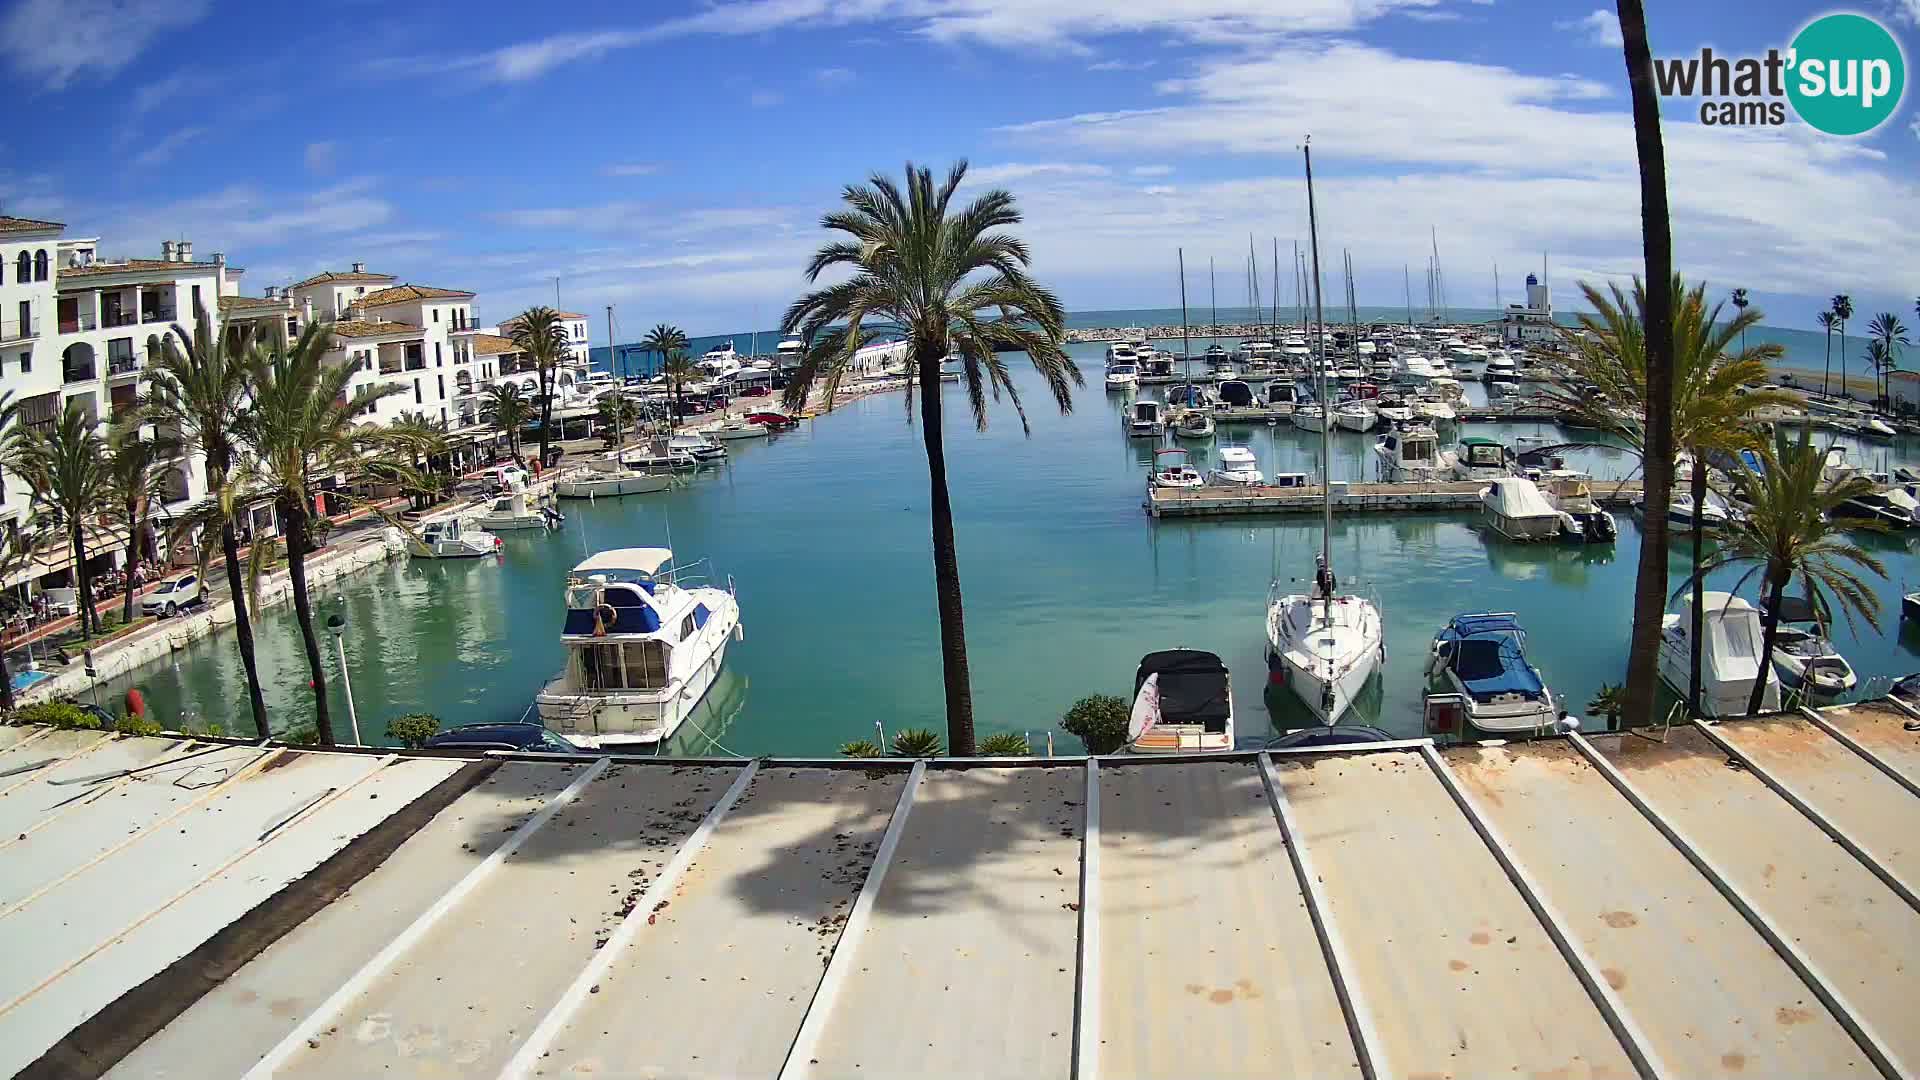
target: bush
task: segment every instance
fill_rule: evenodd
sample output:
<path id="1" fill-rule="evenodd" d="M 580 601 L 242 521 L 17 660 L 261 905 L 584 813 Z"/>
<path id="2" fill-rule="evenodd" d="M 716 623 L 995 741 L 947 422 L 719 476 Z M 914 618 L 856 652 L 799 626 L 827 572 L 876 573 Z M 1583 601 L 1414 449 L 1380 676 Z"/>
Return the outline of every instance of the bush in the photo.
<path id="1" fill-rule="evenodd" d="M 388 726 L 388 736 L 400 742 L 403 747 L 410 749 L 420 749 L 431 737 L 439 732 L 441 725 L 439 718 L 429 713 L 417 712 L 403 715 L 390 722 Z"/>
<path id="2" fill-rule="evenodd" d="M 850 758 L 879 758 L 884 756 L 884 751 L 879 745 L 870 740 L 862 739 L 845 743 L 840 747 L 839 752 L 842 756 Z"/>
<path id="3" fill-rule="evenodd" d="M 161 724 L 144 716 L 126 715 L 120 718 L 116 724 L 115 730 L 121 734 L 141 736 L 156 736 L 162 734 L 163 728 Z"/>
<path id="4" fill-rule="evenodd" d="M 324 547 L 328 537 L 335 527 L 335 522 L 328 516 L 317 516 L 310 519 L 307 524 L 308 535 L 312 546 L 316 548 Z"/>
<path id="5" fill-rule="evenodd" d="M 68 702 L 44 702 L 25 706 L 16 710 L 15 721 L 22 724 L 39 724 L 63 729 L 98 730 L 101 724 L 97 717 Z"/>
<path id="6" fill-rule="evenodd" d="M 1027 736 L 1023 733 L 1004 732 L 991 735 L 980 742 L 978 751 L 981 756 L 1029 756 L 1031 751 Z"/>
<path id="7" fill-rule="evenodd" d="M 1118 751 L 1127 744 L 1130 712 L 1127 702 L 1117 696 L 1097 694 L 1080 699 L 1064 714 L 1062 728 L 1081 740 L 1090 754 L 1110 754 Z"/>
<path id="8" fill-rule="evenodd" d="M 939 755 L 942 749 L 940 737 L 930 729 L 909 729 L 898 731 L 891 741 L 892 755 L 900 757 L 931 757 Z"/>
<path id="9" fill-rule="evenodd" d="M 283 742 L 290 745 L 313 745 L 319 743 L 317 725 L 308 724 L 286 730 L 282 737 Z"/>
<path id="10" fill-rule="evenodd" d="M 1607 730 L 1616 730 L 1619 726 L 1619 719 L 1624 714 L 1626 706 L 1625 687 L 1619 684 L 1603 684 L 1599 690 L 1588 704 L 1587 708 L 1590 713 L 1605 718 L 1608 722 Z"/>

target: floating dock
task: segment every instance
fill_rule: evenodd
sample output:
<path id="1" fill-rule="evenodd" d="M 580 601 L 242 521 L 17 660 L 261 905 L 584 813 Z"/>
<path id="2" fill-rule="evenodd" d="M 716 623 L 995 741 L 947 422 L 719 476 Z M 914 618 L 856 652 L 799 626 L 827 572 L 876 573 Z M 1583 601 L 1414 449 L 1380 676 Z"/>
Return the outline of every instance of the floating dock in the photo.
<path id="1" fill-rule="evenodd" d="M 39 812 L 21 840 L 0 922 L 9 968 L 0 1020 L 0 1072 L 32 1077 L 577 1076 L 1182 1078 L 1491 1076 L 1636 1077 L 1908 1076 L 1920 1055 L 1920 911 L 1909 839 L 1920 826 L 1909 713 L 1873 704 L 1652 732 L 1437 748 L 1428 741 L 1172 758 L 821 761 L 469 758 L 27 736 L 0 753 L 0 765 L 52 760 L 0 795 Z"/>
<path id="2" fill-rule="evenodd" d="M 1221 517 L 1255 515 L 1320 513 L 1322 503 L 1321 487 L 1215 486 L 1196 488 L 1149 487 L 1144 506 L 1152 517 Z M 1346 483 L 1334 482 L 1331 502 L 1335 514 L 1477 511 L 1481 508 L 1480 494 L 1489 481 L 1414 483 Z M 1629 506 L 1642 494 L 1640 481 L 1594 481 L 1590 484 L 1595 501 L 1604 506 L 1618 508 Z"/>

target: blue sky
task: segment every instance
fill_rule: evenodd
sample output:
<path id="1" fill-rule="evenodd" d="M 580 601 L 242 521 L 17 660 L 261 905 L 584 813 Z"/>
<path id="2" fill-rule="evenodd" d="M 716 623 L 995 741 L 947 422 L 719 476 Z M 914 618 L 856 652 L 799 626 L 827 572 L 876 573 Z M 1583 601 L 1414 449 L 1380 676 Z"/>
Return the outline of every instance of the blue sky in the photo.
<path id="1" fill-rule="evenodd" d="M 1248 234 L 1264 252 L 1307 235 L 1297 142 L 1312 131 L 1326 261 L 1352 248 L 1362 303 L 1399 304 L 1404 263 L 1418 282 L 1435 227 L 1455 306 L 1490 306 L 1496 261 L 1508 301 L 1545 252 L 1563 302 L 1574 283 L 1639 269 L 1638 194 L 1626 85 L 1608 4 L 1495 0 L 731 0 L 711 3 L 382 5 L 356 0 L 307 8 L 297 21 L 214 0 L 18 0 L 0 9 L 0 91 L 15 122 L 0 127 L 0 211 L 66 221 L 75 235 L 102 235 L 105 254 L 154 254 L 163 238 L 183 236 L 246 267 L 249 293 L 357 259 L 407 280 L 475 290 L 486 322 L 542 300 L 597 314 L 614 303 L 624 337 L 661 320 L 699 334 L 770 325 L 803 284 L 799 273 L 841 185 L 906 161 L 972 160 L 977 181 L 1009 187 L 1023 203 L 1038 273 L 1076 310 L 1177 304 L 1174 249 L 1184 246 L 1190 271 L 1217 259 L 1223 298 L 1238 298 Z M 1832 139 L 1804 127 L 1707 129 L 1684 102 L 1665 109 L 1676 245 L 1683 270 L 1720 288 L 1746 285 L 1775 323 L 1806 327 L 1832 292 L 1851 292 L 1858 312 L 1897 309 L 1911 325 L 1920 284 L 1920 93 L 1909 92 L 1895 119 L 1863 140 Z M 1650 3 L 1655 55 L 1764 51 L 1827 7 L 1762 3 Z M 1861 0 L 1853 9 L 1882 18 L 1920 59 L 1920 0 Z"/>

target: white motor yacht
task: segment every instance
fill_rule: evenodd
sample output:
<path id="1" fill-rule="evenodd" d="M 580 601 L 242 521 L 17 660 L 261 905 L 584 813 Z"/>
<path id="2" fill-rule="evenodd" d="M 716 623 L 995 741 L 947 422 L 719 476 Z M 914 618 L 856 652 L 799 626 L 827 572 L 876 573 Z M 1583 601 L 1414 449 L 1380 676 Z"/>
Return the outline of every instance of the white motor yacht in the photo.
<path id="1" fill-rule="evenodd" d="M 742 417 L 734 417 L 709 430 L 704 434 L 721 441 L 734 441 L 766 437 L 770 430 L 764 425 L 751 422 Z"/>
<path id="2" fill-rule="evenodd" d="M 1480 499 L 1488 524 L 1498 533 L 1510 540 L 1527 541 L 1552 539 L 1560 535 L 1561 515 L 1547 500 L 1531 480 L 1518 476 L 1508 476 L 1494 480 L 1480 492 Z"/>
<path id="3" fill-rule="evenodd" d="M 1203 408 L 1188 408 L 1180 414 L 1174 428 L 1175 438 L 1201 440 L 1212 438 L 1215 433 L 1215 422 L 1210 412 Z"/>
<path id="4" fill-rule="evenodd" d="M 732 375 L 744 366 L 735 350 L 733 341 L 729 340 L 702 355 L 696 366 L 715 378 L 724 378 Z"/>
<path id="5" fill-rule="evenodd" d="M 797 336 L 789 336 L 780 340 L 776 347 L 775 354 L 776 367 L 780 370 L 787 371 L 797 369 L 801 364 L 805 356 L 805 342 Z"/>
<path id="6" fill-rule="evenodd" d="M 1104 379 L 1105 388 L 1109 390 L 1129 390 L 1138 386 L 1139 368 L 1133 363 L 1116 361 L 1109 364 L 1106 369 Z"/>
<path id="7" fill-rule="evenodd" d="M 1122 415 L 1122 425 L 1130 437 L 1143 438 L 1158 438 L 1164 435 L 1166 430 L 1166 414 L 1164 404 L 1154 399 L 1135 400 Z"/>
<path id="8" fill-rule="evenodd" d="M 1249 448 L 1242 446 L 1227 446 L 1219 448 L 1217 455 L 1218 461 L 1209 474 L 1210 481 L 1216 484 L 1234 486 L 1256 486 L 1264 483 L 1264 476 L 1258 466 L 1257 458 Z"/>
<path id="9" fill-rule="evenodd" d="M 730 638 L 738 636 L 741 615 L 732 591 L 700 583 L 688 567 L 672 567 L 672 552 L 664 548 L 629 548 L 599 552 L 571 569 L 565 591 L 566 613 L 560 637 L 567 656 L 564 668 L 534 699 L 542 723 L 556 732 L 598 737 L 602 746 L 615 742 L 659 743 L 670 737 L 701 700 L 720 673 Z"/>
<path id="10" fill-rule="evenodd" d="M 1354 401 L 1340 404 L 1333 410 L 1333 418 L 1336 425 L 1343 429 L 1359 433 L 1363 433 L 1372 429 L 1378 421 L 1378 414 L 1372 406 L 1361 402 Z"/>
<path id="11" fill-rule="evenodd" d="M 1117 364 L 1138 364 L 1138 355 L 1133 345 L 1124 341 L 1111 342 L 1107 347 L 1105 356 L 1106 362 L 1109 366 Z"/>
<path id="12" fill-rule="evenodd" d="M 1457 411 L 1447 402 L 1425 398 L 1419 398 L 1413 404 L 1415 415 L 1420 419 L 1435 424 L 1456 422 L 1458 417 Z"/>
<path id="13" fill-rule="evenodd" d="M 1374 448 L 1382 479 L 1391 482 L 1430 482 L 1451 480 L 1456 457 L 1453 452 L 1439 450 L 1439 437 L 1433 428 L 1423 424 L 1415 424 L 1385 433 L 1376 439 Z"/>
<path id="14" fill-rule="evenodd" d="M 1215 653 L 1176 648 L 1146 655 L 1136 670 L 1135 696 L 1130 716 L 1127 750 L 1141 754 L 1231 751 L 1234 747 L 1234 725 L 1229 671 Z"/>
<path id="15" fill-rule="evenodd" d="M 479 557 L 495 553 L 502 543 L 498 537 L 467 521 L 456 518 L 427 523 L 417 535 L 408 538 L 409 550 L 414 557 L 439 559 Z"/>
<path id="16" fill-rule="evenodd" d="M 1152 486 L 1160 488 L 1197 488 L 1205 485 L 1205 480 L 1201 473 L 1192 465 L 1187 451 L 1175 447 L 1156 451 L 1150 482 Z"/>
<path id="17" fill-rule="evenodd" d="M 1513 457 L 1507 447 L 1493 439 L 1477 436 L 1462 438 L 1453 469 L 1453 478 L 1459 480 L 1491 480 L 1511 474 Z"/>
<path id="18" fill-rule="evenodd" d="M 1772 663 L 1762 661 L 1762 629 L 1758 611 L 1744 599 L 1720 591 L 1705 591 L 1703 608 L 1705 633 L 1702 652 L 1701 711 L 1709 717 L 1744 716 L 1756 681 L 1765 678 L 1760 711 L 1777 713 L 1781 706 L 1780 683 Z M 1690 676 L 1692 595 L 1688 593 L 1681 598 L 1679 612 L 1663 615 L 1659 662 L 1660 675 L 1683 699 L 1686 695 Z"/>

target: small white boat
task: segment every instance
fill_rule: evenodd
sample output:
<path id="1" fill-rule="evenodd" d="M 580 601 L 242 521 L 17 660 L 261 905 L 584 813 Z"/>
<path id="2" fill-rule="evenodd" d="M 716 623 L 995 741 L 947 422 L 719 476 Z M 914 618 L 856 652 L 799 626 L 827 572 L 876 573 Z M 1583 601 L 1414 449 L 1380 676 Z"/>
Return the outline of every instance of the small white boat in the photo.
<path id="1" fill-rule="evenodd" d="M 1334 422 L 1340 428 L 1362 434 L 1372 429 L 1378 421 L 1378 414 L 1372 406 L 1359 402 L 1347 402 L 1337 405 L 1333 413 Z"/>
<path id="2" fill-rule="evenodd" d="M 1242 446 L 1220 447 L 1217 453 L 1218 461 L 1209 474 L 1210 481 L 1216 484 L 1234 486 L 1251 486 L 1263 484 L 1264 478 L 1254 454 L 1249 448 Z"/>
<path id="3" fill-rule="evenodd" d="M 1509 540 L 1526 541 L 1551 539 L 1559 535 L 1561 523 L 1560 512 L 1551 505 L 1532 481 L 1523 477 L 1512 476 L 1496 479 L 1480 491 L 1480 500 L 1489 525 Z"/>
<path id="4" fill-rule="evenodd" d="M 1164 405 L 1156 399 L 1135 400 L 1122 415 L 1122 425 L 1130 437 L 1143 438 L 1158 438 L 1164 435 L 1166 428 L 1166 415 Z"/>
<path id="5" fill-rule="evenodd" d="M 1689 531 L 1702 527 L 1710 530 L 1724 527 L 1729 519 L 1729 510 L 1719 498 L 1710 492 L 1697 513 L 1691 492 L 1680 490 L 1677 483 L 1669 501 L 1668 522 L 1670 530 Z M 1643 496 L 1636 499 L 1633 505 L 1634 511 L 1644 517 L 1646 503 Z"/>
<path id="6" fill-rule="evenodd" d="M 1617 524 L 1610 513 L 1600 506 L 1592 493 L 1589 477 L 1583 473 L 1566 470 L 1551 470 L 1541 474 L 1538 484 L 1542 494 L 1560 515 L 1560 536 L 1563 540 L 1585 543 L 1605 543 L 1617 540 Z"/>
<path id="7" fill-rule="evenodd" d="M 1415 414 L 1421 419 L 1435 424 L 1456 422 L 1458 415 L 1452 405 L 1442 401 L 1423 398 L 1415 401 L 1413 407 Z"/>
<path id="8" fill-rule="evenodd" d="M 1454 478 L 1460 480 L 1490 480 L 1508 475 L 1512 472 L 1512 456 L 1507 447 L 1493 439 L 1477 436 L 1471 436 L 1461 440 L 1453 471 Z"/>
<path id="9" fill-rule="evenodd" d="M 1817 699 L 1829 699 L 1853 690 L 1857 684 L 1857 677 L 1850 665 L 1828 640 L 1813 630 L 1783 624 L 1776 626 L 1775 643 L 1771 654 L 1772 666 L 1783 687 Z"/>
<path id="10" fill-rule="evenodd" d="M 632 467 L 616 452 L 592 460 L 585 469 L 574 470 L 556 480 L 555 491 L 560 498 L 600 498 L 659 492 L 667 489 L 671 483 L 671 475 Z"/>
<path id="11" fill-rule="evenodd" d="M 1898 433 L 1894 427 L 1886 422 L 1876 417 L 1868 417 L 1859 422 L 1855 433 L 1860 437 L 1877 441 L 1887 441 L 1893 439 Z"/>
<path id="12" fill-rule="evenodd" d="M 1339 720 L 1384 662 L 1384 645 L 1380 612 L 1372 601 L 1356 595 L 1339 595 L 1330 567 L 1316 555 L 1315 587 L 1307 594 L 1278 594 L 1279 581 L 1270 589 L 1267 617 L 1269 681 L 1286 686 L 1322 723 L 1333 724 Z"/>
<path id="13" fill-rule="evenodd" d="M 672 567 L 672 552 L 664 548 L 630 548 L 599 552 L 571 569 L 565 589 L 565 617 L 560 636 L 567 655 L 564 669 L 534 698 L 541 722 L 562 734 L 597 737 L 601 746 L 621 742 L 656 744 L 672 736 L 719 676 L 729 641 L 739 633 L 740 611 L 732 590 L 699 584 L 690 567 Z"/>
<path id="14" fill-rule="evenodd" d="M 1400 424 L 1413 422 L 1416 414 L 1412 404 L 1401 398 L 1383 398 L 1375 406 L 1380 420 L 1389 424 Z"/>
<path id="15" fill-rule="evenodd" d="M 769 431 L 766 426 L 735 417 L 706 432 L 710 437 L 723 441 L 732 441 L 766 437 Z"/>
<path id="16" fill-rule="evenodd" d="M 459 518 L 430 522 L 422 528 L 418 535 L 409 537 L 409 550 L 414 557 L 439 559 L 458 558 L 475 558 L 495 553 L 502 543 L 497 536 Z"/>
<path id="17" fill-rule="evenodd" d="M 1448 732 L 1468 738 L 1476 732 L 1496 736 L 1523 733 L 1549 734 L 1574 725 L 1563 723 L 1564 707 L 1547 686 L 1539 671 L 1525 658 L 1526 636 L 1512 611 L 1455 615 L 1433 640 L 1426 668 L 1427 687 L 1423 697 L 1428 733 Z"/>
<path id="18" fill-rule="evenodd" d="M 1374 447 L 1382 479 L 1391 482 L 1428 482 L 1450 480 L 1456 457 L 1452 452 L 1439 450 L 1439 437 L 1432 427 L 1424 425 L 1409 425 L 1403 429 L 1390 431 L 1376 438 Z"/>
<path id="19" fill-rule="evenodd" d="M 1724 592 L 1706 591 L 1703 606 L 1705 633 L 1702 652 L 1701 711 L 1709 717 L 1743 716 L 1757 679 L 1765 679 L 1760 711 L 1777 713 L 1781 706 L 1780 681 L 1771 662 L 1761 662 L 1763 638 L 1759 614 L 1747 601 Z M 1692 597 L 1690 593 L 1681 597 L 1681 611 L 1663 616 L 1659 668 L 1662 678 L 1684 699 L 1689 685 Z"/>
<path id="20" fill-rule="evenodd" d="M 1104 384 L 1107 390 L 1126 390 L 1134 388 L 1138 385 L 1138 367 L 1132 363 L 1116 362 L 1108 365 L 1104 378 Z"/>
<path id="21" fill-rule="evenodd" d="M 1157 450 L 1150 480 L 1152 486 L 1160 488 L 1196 488 L 1204 486 L 1205 478 L 1190 462 L 1187 451 L 1176 448 Z"/>
<path id="22" fill-rule="evenodd" d="M 1215 433 L 1215 421 L 1209 412 L 1201 409 L 1188 409 L 1180 415 L 1175 425 L 1174 434 L 1176 438 L 1198 440 L 1211 439 Z"/>
<path id="23" fill-rule="evenodd" d="M 551 505 L 551 485 L 542 490 L 513 490 L 501 493 L 493 499 L 487 510 L 474 518 L 475 524 L 489 531 L 546 530 L 558 526 L 564 519 L 563 515 Z"/>
<path id="24" fill-rule="evenodd" d="M 727 450 L 716 441 L 703 434 L 679 434 L 671 437 L 668 441 L 667 448 L 669 452 L 679 451 L 691 456 L 695 461 L 703 463 L 716 462 L 727 457 Z"/>
<path id="25" fill-rule="evenodd" d="M 1229 672 L 1216 653 L 1176 648 L 1146 655 L 1136 670 L 1135 696 L 1130 716 L 1127 750 L 1139 754 L 1231 751 L 1234 747 L 1234 723 Z"/>

